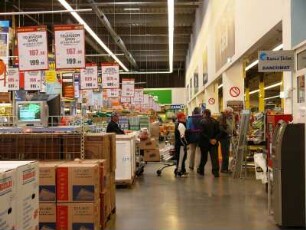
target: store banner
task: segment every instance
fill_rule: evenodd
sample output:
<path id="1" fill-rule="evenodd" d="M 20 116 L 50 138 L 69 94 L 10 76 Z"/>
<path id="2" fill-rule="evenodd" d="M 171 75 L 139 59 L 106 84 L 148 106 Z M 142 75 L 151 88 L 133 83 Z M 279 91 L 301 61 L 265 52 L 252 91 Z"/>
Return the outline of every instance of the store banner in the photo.
<path id="1" fill-rule="evenodd" d="M 7 74 L 8 90 L 11 91 L 19 90 L 19 73 L 18 68 L 9 68 L 7 72 Z"/>
<path id="2" fill-rule="evenodd" d="M 142 89 L 134 89 L 134 97 L 133 99 L 135 103 L 142 103 L 143 101 L 144 90 Z"/>
<path id="3" fill-rule="evenodd" d="M 74 78 L 74 73 L 72 72 L 66 72 L 61 74 L 62 82 L 62 97 L 67 98 L 65 99 L 70 99 L 70 100 L 74 99 L 75 95 Z"/>
<path id="4" fill-rule="evenodd" d="M 98 69 L 96 64 L 87 64 L 85 69 L 83 69 L 80 71 L 81 83 L 81 90 L 88 89 L 97 89 L 98 87 Z"/>
<path id="5" fill-rule="evenodd" d="M 131 103 L 131 97 L 129 97 L 121 96 L 121 103 Z"/>
<path id="6" fill-rule="evenodd" d="M 122 96 L 125 97 L 132 97 L 134 96 L 135 80 L 133 79 L 122 79 Z"/>
<path id="7" fill-rule="evenodd" d="M 55 51 L 56 69 L 81 69 L 85 68 L 85 34 L 83 25 L 54 25 L 55 47 Z"/>
<path id="8" fill-rule="evenodd" d="M 105 89 L 113 89 L 120 88 L 119 79 L 119 65 L 115 64 L 109 64 L 105 63 L 107 64 L 102 64 L 101 68 L 102 72 L 102 88 Z"/>
<path id="9" fill-rule="evenodd" d="M 28 90 L 39 91 L 41 90 L 41 83 L 42 75 L 42 71 L 26 71 L 28 72 L 24 72 L 24 90 Z"/>
<path id="10" fill-rule="evenodd" d="M 119 97 L 119 89 L 106 89 L 107 94 L 106 94 L 108 98 L 111 97 L 111 98 L 114 97 Z"/>
<path id="11" fill-rule="evenodd" d="M 46 70 L 49 68 L 48 59 L 47 31 L 47 26 L 32 26 L 30 27 L 21 27 L 16 29 L 17 35 L 18 49 L 19 71 L 29 71 Z"/>

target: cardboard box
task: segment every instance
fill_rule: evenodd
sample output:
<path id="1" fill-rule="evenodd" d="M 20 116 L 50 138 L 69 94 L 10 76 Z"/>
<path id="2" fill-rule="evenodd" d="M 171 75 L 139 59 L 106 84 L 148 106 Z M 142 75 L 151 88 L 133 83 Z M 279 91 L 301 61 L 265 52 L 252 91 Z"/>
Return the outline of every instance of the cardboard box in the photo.
<path id="1" fill-rule="evenodd" d="M 46 161 L 42 161 L 40 162 L 39 163 L 39 201 L 42 202 L 56 202 L 56 170 L 57 166 L 65 162 L 63 161 L 49 161 L 51 162 Z"/>
<path id="2" fill-rule="evenodd" d="M 59 230 L 76 230 L 74 229 L 80 230 L 82 229 L 99 230 L 101 229 L 100 214 L 100 200 L 98 200 L 94 203 L 57 203 L 57 224 L 56 229 Z"/>
<path id="3" fill-rule="evenodd" d="M 56 177 L 57 179 L 56 183 L 57 189 L 57 202 L 93 202 L 99 199 L 100 186 L 100 182 L 99 165 L 95 163 L 82 164 L 82 163 L 77 164 L 74 162 L 70 162 L 59 165 L 57 168 L 57 173 Z"/>
<path id="4" fill-rule="evenodd" d="M 0 168 L 0 219 L 0 223 L 1 229 L 16 229 L 16 201 L 15 197 L 16 193 L 16 171 L 13 169 L 2 170 Z"/>
<path id="5" fill-rule="evenodd" d="M 39 206 L 39 230 L 56 230 L 56 203 L 40 203 Z"/>
<path id="6" fill-rule="evenodd" d="M 140 141 L 139 146 L 139 147 L 141 150 L 145 150 L 158 149 L 159 147 L 158 148 L 158 144 L 155 139 L 156 138 L 152 138 L 142 141 Z"/>
<path id="7" fill-rule="evenodd" d="M 153 149 L 149 150 L 144 150 L 144 161 L 147 162 L 155 162 L 160 161 L 160 154 L 159 149 Z"/>
<path id="8" fill-rule="evenodd" d="M 38 162 L 32 161 L 0 161 L 0 168 L 15 169 L 16 173 L 16 216 L 15 214 L 16 222 L 16 229 L 29 230 L 33 230 L 38 229 L 39 223 L 39 175 Z"/>

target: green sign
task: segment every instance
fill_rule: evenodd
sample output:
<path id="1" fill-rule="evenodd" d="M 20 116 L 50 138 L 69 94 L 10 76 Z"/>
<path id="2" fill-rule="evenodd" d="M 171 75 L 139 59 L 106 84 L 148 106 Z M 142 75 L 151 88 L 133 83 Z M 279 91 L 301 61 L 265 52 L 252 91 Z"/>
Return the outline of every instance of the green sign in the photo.
<path id="1" fill-rule="evenodd" d="M 144 93 L 153 96 L 153 99 L 159 104 L 172 104 L 172 90 L 145 90 Z"/>

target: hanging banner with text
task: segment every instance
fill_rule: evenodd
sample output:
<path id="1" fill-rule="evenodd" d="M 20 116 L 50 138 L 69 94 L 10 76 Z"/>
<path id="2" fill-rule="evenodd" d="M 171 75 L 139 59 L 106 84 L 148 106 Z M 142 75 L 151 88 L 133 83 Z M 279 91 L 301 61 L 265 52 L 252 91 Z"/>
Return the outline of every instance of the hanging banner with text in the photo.
<path id="1" fill-rule="evenodd" d="M 106 89 L 107 95 L 106 93 L 107 97 L 119 97 L 119 89 Z"/>
<path id="2" fill-rule="evenodd" d="M 141 103 L 143 102 L 143 98 L 144 92 L 143 94 L 144 90 L 142 89 L 134 89 L 134 99 L 133 99 L 135 103 Z"/>
<path id="3" fill-rule="evenodd" d="M 7 72 L 8 86 L 8 90 L 11 91 L 19 90 L 19 73 L 18 68 L 9 68 Z"/>
<path id="4" fill-rule="evenodd" d="M 84 25 L 58 25 L 54 27 L 55 41 L 55 51 L 56 69 L 70 69 L 81 68 L 79 69 L 85 68 L 85 40 Z"/>
<path id="5" fill-rule="evenodd" d="M 109 64 L 102 64 L 102 68 L 101 66 L 102 72 L 102 88 L 105 89 L 113 89 L 120 88 L 119 85 L 119 65 Z"/>
<path id="6" fill-rule="evenodd" d="M 47 34 L 47 30 L 46 26 L 35 26 L 31 27 L 23 27 L 17 28 L 18 53 L 19 67 L 19 71 L 28 71 L 45 70 L 49 68 L 48 61 L 48 57 Z"/>
<path id="7" fill-rule="evenodd" d="M 41 88 L 41 84 L 42 72 L 40 71 L 27 71 L 29 72 L 24 72 L 24 90 L 32 90 L 39 91 Z"/>
<path id="8" fill-rule="evenodd" d="M 259 51 L 258 54 L 258 72 L 276 72 L 293 71 L 294 69 L 294 53 L 296 53 L 292 50 L 283 50 L 279 51 Z"/>
<path id="9" fill-rule="evenodd" d="M 122 79 L 122 96 L 125 97 L 130 97 L 134 96 L 134 92 L 135 80 L 133 79 Z"/>
<path id="10" fill-rule="evenodd" d="M 129 97 L 127 97 L 121 96 L 121 102 L 124 103 L 130 103 L 131 102 L 131 98 Z"/>
<path id="11" fill-rule="evenodd" d="M 86 65 L 86 68 L 81 70 L 81 88 L 82 90 L 87 89 L 94 89 L 98 88 L 98 70 L 97 65 L 93 64 L 88 64 L 90 65 Z"/>

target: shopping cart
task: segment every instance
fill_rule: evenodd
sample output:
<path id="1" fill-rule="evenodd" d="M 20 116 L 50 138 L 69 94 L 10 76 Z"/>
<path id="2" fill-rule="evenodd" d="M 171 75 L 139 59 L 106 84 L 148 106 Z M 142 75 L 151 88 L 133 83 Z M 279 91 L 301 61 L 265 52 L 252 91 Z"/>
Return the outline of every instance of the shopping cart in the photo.
<path id="1" fill-rule="evenodd" d="M 161 161 L 165 165 L 156 171 L 157 175 L 157 176 L 161 176 L 162 172 L 164 169 L 169 167 L 176 166 L 175 151 L 175 149 L 173 145 L 166 145 L 165 147 L 160 150 L 161 157 Z"/>

